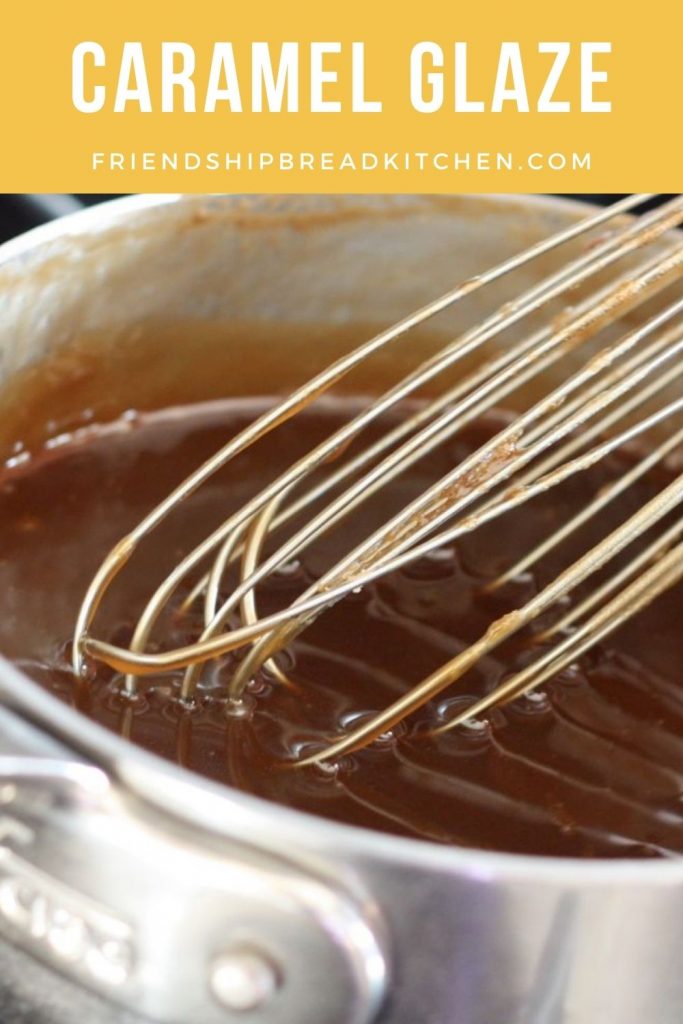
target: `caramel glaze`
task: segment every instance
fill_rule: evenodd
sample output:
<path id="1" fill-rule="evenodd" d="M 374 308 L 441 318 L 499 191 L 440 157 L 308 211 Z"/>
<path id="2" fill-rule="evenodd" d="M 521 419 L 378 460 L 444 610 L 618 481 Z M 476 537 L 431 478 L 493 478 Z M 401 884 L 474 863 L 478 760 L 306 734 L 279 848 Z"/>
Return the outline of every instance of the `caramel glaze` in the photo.
<path id="1" fill-rule="evenodd" d="M 592 526 L 535 569 L 489 597 L 481 586 L 584 503 L 600 485 L 623 471 L 630 456 L 621 454 L 496 524 L 357 593 L 320 617 L 278 660 L 294 681 L 289 689 L 264 672 L 250 686 L 246 716 L 230 717 L 225 699 L 231 658 L 206 668 L 193 711 L 178 705 L 179 673 L 142 682 L 140 697 L 131 704 L 120 696 L 120 680 L 108 668 L 91 666 L 89 680 L 77 687 L 69 671 L 70 637 L 77 609 L 91 575 L 108 549 L 201 460 L 255 416 L 259 403 L 228 399 L 175 411 L 126 416 L 106 427 L 91 425 L 54 440 L 31 458 L 20 452 L 0 473 L 0 649 L 42 685 L 110 729 L 205 776 L 318 815 L 397 834 L 486 849 L 587 857 L 652 857 L 683 853 L 682 589 L 674 590 L 538 693 L 494 712 L 479 728 L 463 727 L 435 739 L 426 732 L 455 706 L 489 688 L 531 657 L 529 632 L 506 644 L 436 701 L 368 749 L 345 757 L 330 770 L 289 768 L 297 754 L 344 728 L 359 715 L 381 708 L 484 632 L 492 619 L 526 601 L 597 534 Z M 350 400 L 326 401 L 275 433 L 212 480 L 141 548 L 110 594 L 97 619 L 96 634 L 119 643 L 127 641 L 146 596 L 180 555 L 283 467 L 348 417 Z M 439 449 L 369 504 L 360 519 L 337 529 L 257 591 L 260 612 L 286 605 L 352 544 L 493 433 L 499 421 L 489 417 Z M 633 487 L 601 520 L 601 536 L 662 485 L 664 470 Z M 201 619 L 198 611 L 180 622 L 165 619 L 157 633 L 163 646 L 196 637 Z"/>

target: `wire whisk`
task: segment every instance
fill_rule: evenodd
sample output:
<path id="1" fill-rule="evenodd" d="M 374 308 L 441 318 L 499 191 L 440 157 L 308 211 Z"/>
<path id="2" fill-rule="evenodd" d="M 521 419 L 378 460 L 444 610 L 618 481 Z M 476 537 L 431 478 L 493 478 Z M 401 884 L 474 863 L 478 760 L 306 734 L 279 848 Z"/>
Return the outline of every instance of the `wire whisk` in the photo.
<path id="1" fill-rule="evenodd" d="M 350 593 L 500 518 L 646 435 L 655 439 L 642 448 L 627 472 L 598 491 L 587 504 L 488 585 L 492 591 L 530 568 L 609 506 L 656 466 L 668 463 L 683 443 L 683 243 L 672 230 L 683 222 L 683 198 L 675 196 L 648 213 L 626 218 L 652 196 L 631 194 L 461 284 L 348 353 L 264 413 L 197 469 L 109 553 L 89 586 L 75 626 L 73 671 L 81 679 L 91 658 L 125 674 L 123 689 L 134 698 L 143 678 L 183 669 L 181 700 L 191 705 L 205 663 L 238 650 L 245 652 L 229 679 L 231 703 L 238 708 L 246 687 L 265 664 L 283 686 L 288 680 L 275 658 L 321 614 Z M 648 502 L 567 566 L 527 603 L 491 623 L 484 635 L 386 708 L 326 742 L 296 764 L 328 761 L 365 746 L 457 682 L 486 655 L 552 608 L 569 608 L 543 632 L 536 660 L 432 730 L 444 732 L 548 681 L 683 577 L 683 474 L 671 475 Z M 439 349 L 277 476 L 184 557 L 149 598 L 127 649 L 98 639 L 92 630 L 101 600 L 143 540 L 224 465 L 301 412 L 353 370 L 421 324 L 526 265 L 577 240 L 571 258 Z M 468 425 L 539 382 L 545 390 L 527 408 L 354 547 L 286 607 L 266 616 L 258 614 L 257 587 L 353 513 L 362 524 L 364 503 Z M 203 628 L 195 643 L 169 650 L 149 650 L 155 627 L 182 585 L 189 589 L 180 613 L 202 607 Z M 364 448 L 351 445 L 370 425 L 427 389 L 431 395 Z M 225 594 L 228 568 L 238 566 L 237 584 Z M 548 312 L 559 299 L 567 305 L 561 317 Z M 518 324 L 514 341 L 504 334 Z"/>

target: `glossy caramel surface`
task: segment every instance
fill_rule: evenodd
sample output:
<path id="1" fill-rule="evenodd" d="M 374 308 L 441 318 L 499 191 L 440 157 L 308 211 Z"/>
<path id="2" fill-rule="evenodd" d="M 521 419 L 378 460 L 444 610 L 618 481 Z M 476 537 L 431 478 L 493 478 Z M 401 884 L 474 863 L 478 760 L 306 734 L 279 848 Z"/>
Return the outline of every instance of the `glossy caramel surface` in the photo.
<path id="1" fill-rule="evenodd" d="M 121 680 L 105 667 L 92 666 L 88 681 L 76 686 L 69 669 L 70 640 L 77 609 L 89 580 L 107 550 L 200 461 L 252 419 L 261 406 L 248 400 L 223 401 L 145 415 L 128 414 L 105 428 L 90 423 L 53 440 L 30 456 L 18 450 L 0 473 L 0 650 L 62 699 L 136 743 L 214 779 L 315 814 L 394 833 L 487 849 L 588 857 L 658 856 L 683 852 L 683 632 L 680 628 L 683 592 L 675 589 L 539 692 L 498 710 L 476 728 L 461 727 L 436 739 L 427 733 L 464 700 L 484 692 L 539 651 L 528 631 L 501 647 L 437 700 L 367 750 L 343 757 L 333 769 L 291 769 L 292 759 L 369 712 L 382 708 L 482 634 L 493 619 L 525 602 L 592 538 L 591 527 L 535 569 L 491 595 L 483 589 L 503 568 L 587 502 L 597 488 L 623 471 L 630 457 L 622 454 L 508 517 L 407 568 L 362 590 L 323 615 L 278 658 L 294 685 L 282 686 L 265 671 L 250 686 L 246 716 L 229 716 L 227 701 L 230 657 L 205 669 L 193 710 L 178 704 L 179 673 L 142 682 L 140 697 L 132 704 L 120 695 Z M 324 401 L 222 471 L 140 550 L 113 589 L 96 621 L 97 636 L 126 643 L 147 595 L 180 556 L 282 468 L 348 417 L 351 400 Z M 283 607 L 366 533 L 448 470 L 497 428 L 491 418 L 449 441 L 371 502 L 353 525 L 341 526 L 258 589 L 257 604 L 262 613 Z M 661 486 L 663 470 L 629 490 L 601 524 L 601 531 L 621 520 Z M 201 625 L 200 610 L 180 620 L 164 619 L 153 639 L 161 647 L 194 639 Z"/>

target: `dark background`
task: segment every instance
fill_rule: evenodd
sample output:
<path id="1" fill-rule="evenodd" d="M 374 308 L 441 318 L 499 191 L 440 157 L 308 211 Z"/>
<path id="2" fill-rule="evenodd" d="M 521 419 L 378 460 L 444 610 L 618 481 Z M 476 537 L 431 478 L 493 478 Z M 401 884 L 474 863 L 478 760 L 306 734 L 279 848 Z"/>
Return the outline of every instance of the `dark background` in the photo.
<path id="1" fill-rule="evenodd" d="M 51 217 L 77 209 L 79 205 L 91 205 L 118 197 L 110 194 L 65 195 L 45 194 L 0 194 L 0 242 L 31 228 Z M 567 197 L 603 205 L 622 198 L 624 194 L 576 194 Z M 644 210 L 664 200 L 668 196 L 660 196 L 640 208 Z"/>

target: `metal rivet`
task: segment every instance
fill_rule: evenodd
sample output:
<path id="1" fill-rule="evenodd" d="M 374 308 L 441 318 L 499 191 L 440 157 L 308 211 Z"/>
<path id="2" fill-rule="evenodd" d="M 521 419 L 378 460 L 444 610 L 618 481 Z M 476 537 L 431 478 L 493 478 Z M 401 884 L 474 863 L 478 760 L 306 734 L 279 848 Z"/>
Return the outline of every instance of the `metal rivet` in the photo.
<path id="1" fill-rule="evenodd" d="M 221 956 L 215 960 L 211 967 L 210 978 L 210 988 L 216 999 L 226 1008 L 233 1011 L 247 1011 L 255 1009 L 267 1002 L 274 995 L 279 983 L 278 973 L 272 962 L 261 951 L 241 949 Z"/>

